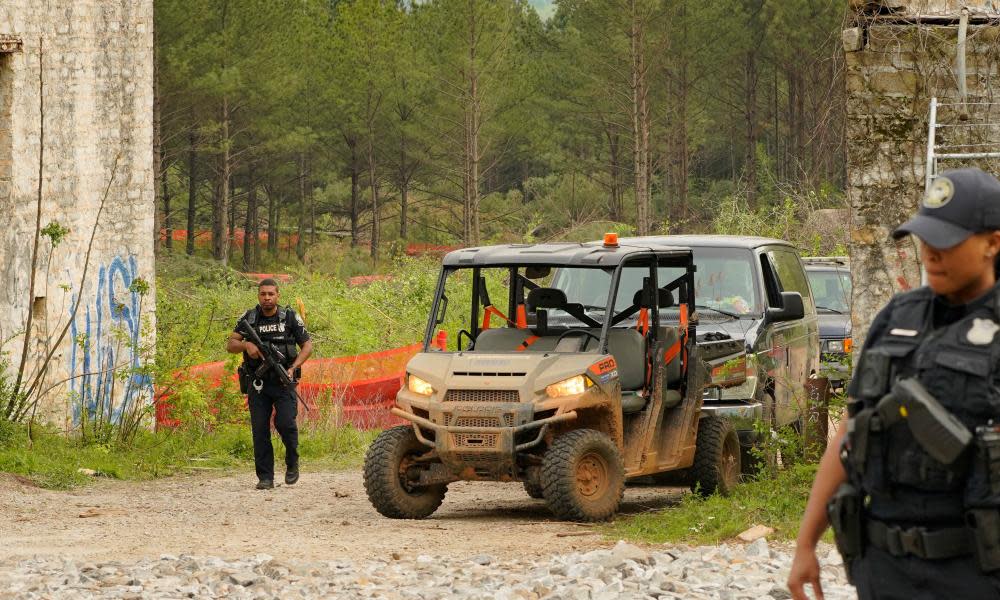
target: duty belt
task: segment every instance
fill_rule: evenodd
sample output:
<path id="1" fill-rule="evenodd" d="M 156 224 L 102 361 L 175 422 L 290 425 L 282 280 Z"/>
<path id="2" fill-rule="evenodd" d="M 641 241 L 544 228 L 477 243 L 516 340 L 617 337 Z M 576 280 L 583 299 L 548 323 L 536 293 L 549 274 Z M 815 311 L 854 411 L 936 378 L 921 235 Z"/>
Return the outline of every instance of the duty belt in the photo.
<path id="1" fill-rule="evenodd" d="M 933 560 L 944 559 L 971 554 L 973 550 L 969 537 L 969 530 L 964 527 L 929 529 L 922 527 L 904 528 L 885 524 L 875 520 L 868 520 L 867 525 L 868 539 L 872 545 L 896 557 L 910 555 L 920 558 Z"/>

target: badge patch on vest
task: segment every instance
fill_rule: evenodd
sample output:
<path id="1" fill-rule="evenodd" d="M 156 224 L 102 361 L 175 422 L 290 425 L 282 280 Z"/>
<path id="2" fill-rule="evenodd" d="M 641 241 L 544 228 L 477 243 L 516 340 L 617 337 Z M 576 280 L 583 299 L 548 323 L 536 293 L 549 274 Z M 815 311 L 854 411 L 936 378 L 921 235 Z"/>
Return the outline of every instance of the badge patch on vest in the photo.
<path id="1" fill-rule="evenodd" d="M 982 319 L 976 318 L 966 336 L 967 340 L 974 345 L 987 345 L 991 344 L 998 330 L 1000 330 L 1000 325 L 989 319 Z"/>

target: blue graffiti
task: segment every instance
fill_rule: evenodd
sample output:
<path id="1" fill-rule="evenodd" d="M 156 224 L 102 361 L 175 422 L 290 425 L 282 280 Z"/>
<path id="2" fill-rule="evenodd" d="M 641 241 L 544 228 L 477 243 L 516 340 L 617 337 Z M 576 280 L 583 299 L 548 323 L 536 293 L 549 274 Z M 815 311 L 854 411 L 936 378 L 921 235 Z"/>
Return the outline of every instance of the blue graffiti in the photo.
<path id="1" fill-rule="evenodd" d="M 112 421 L 118 421 L 125 410 L 137 402 L 149 403 L 152 398 L 152 383 L 149 377 L 139 371 L 142 365 L 140 348 L 142 299 L 140 293 L 131 288 L 138 276 L 138 265 L 134 256 L 129 256 L 127 262 L 117 255 L 110 263 L 99 268 L 93 304 L 81 304 L 76 317 L 71 323 L 72 347 L 70 355 L 70 386 L 73 403 L 73 422 L 78 425 L 84 409 L 90 417 L 97 414 L 110 415 Z M 118 374 L 123 372 L 130 374 L 123 382 Z M 70 307 L 76 303 L 77 297 L 74 293 Z M 82 327 L 78 326 L 77 319 L 83 319 Z M 115 388 L 124 384 L 123 392 Z M 115 403 L 114 396 L 121 398 Z"/>

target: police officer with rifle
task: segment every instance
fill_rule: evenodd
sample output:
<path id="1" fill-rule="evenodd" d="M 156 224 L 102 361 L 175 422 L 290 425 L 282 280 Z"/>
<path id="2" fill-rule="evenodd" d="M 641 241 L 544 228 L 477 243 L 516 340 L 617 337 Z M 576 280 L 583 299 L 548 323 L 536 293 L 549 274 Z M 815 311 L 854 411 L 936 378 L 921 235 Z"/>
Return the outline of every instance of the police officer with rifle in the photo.
<path id="1" fill-rule="evenodd" d="M 1000 285 L 996 276 L 1000 244 L 1000 181 L 977 168 L 946 171 L 934 180 L 917 214 L 892 233 L 897 240 L 910 233 L 919 239 L 920 255 L 929 285 L 894 296 L 873 320 L 849 389 L 848 419 L 822 458 L 803 519 L 788 583 L 793 599 L 804 600 L 806 584 L 822 597 L 815 547 L 826 527 L 831 524 L 849 576 L 861 599 L 1000 598 Z"/>
<path id="2" fill-rule="evenodd" d="M 291 485 L 299 480 L 297 413 L 298 396 L 295 389 L 301 366 L 312 353 L 312 343 L 303 321 L 291 308 L 278 306 L 280 296 L 275 279 L 265 278 L 258 284 L 258 306 L 246 312 L 239 320 L 227 343 L 227 351 L 231 353 L 243 353 L 243 363 L 239 370 L 241 392 L 248 394 L 256 473 L 259 480 L 256 489 L 270 489 L 274 487 L 274 458 L 271 437 L 271 416 L 285 447 L 286 462 L 285 483 Z"/>

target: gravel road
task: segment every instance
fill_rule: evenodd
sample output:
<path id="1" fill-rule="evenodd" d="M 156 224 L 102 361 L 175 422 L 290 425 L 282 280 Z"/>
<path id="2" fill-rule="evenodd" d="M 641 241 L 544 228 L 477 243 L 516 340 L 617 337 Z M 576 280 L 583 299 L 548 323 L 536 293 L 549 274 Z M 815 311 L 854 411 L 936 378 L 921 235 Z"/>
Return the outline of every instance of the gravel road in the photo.
<path id="1" fill-rule="evenodd" d="M 426 521 L 394 521 L 382 518 L 369 506 L 357 471 L 304 473 L 299 483 L 269 491 L 252 490 L 253 475 L 178 477 L 143 483 L 107 481 L 69 492 L 42 490 L 11 476 L 0 476 L 0 598 L 176 598 L 180 597 L 241 598 L 513 598 L 526 600 L 546 598 L 600 599 L 625 598 L 788 598 L 783 586 L 789 561 L 789 545 L 759 541 L 749 545 L 637 547 L 603 539 L 593 527 L 553 521 L 541 501 L 529 499 L 518 484 L 452 484 L 442 509 Z M 682 491 L 658 487 L 629 487 L 623 512 L 637 512 L 668 506 Z M 852 598 L 835 552 L 828 545 L 821 548 L 828 598 Z"/>

